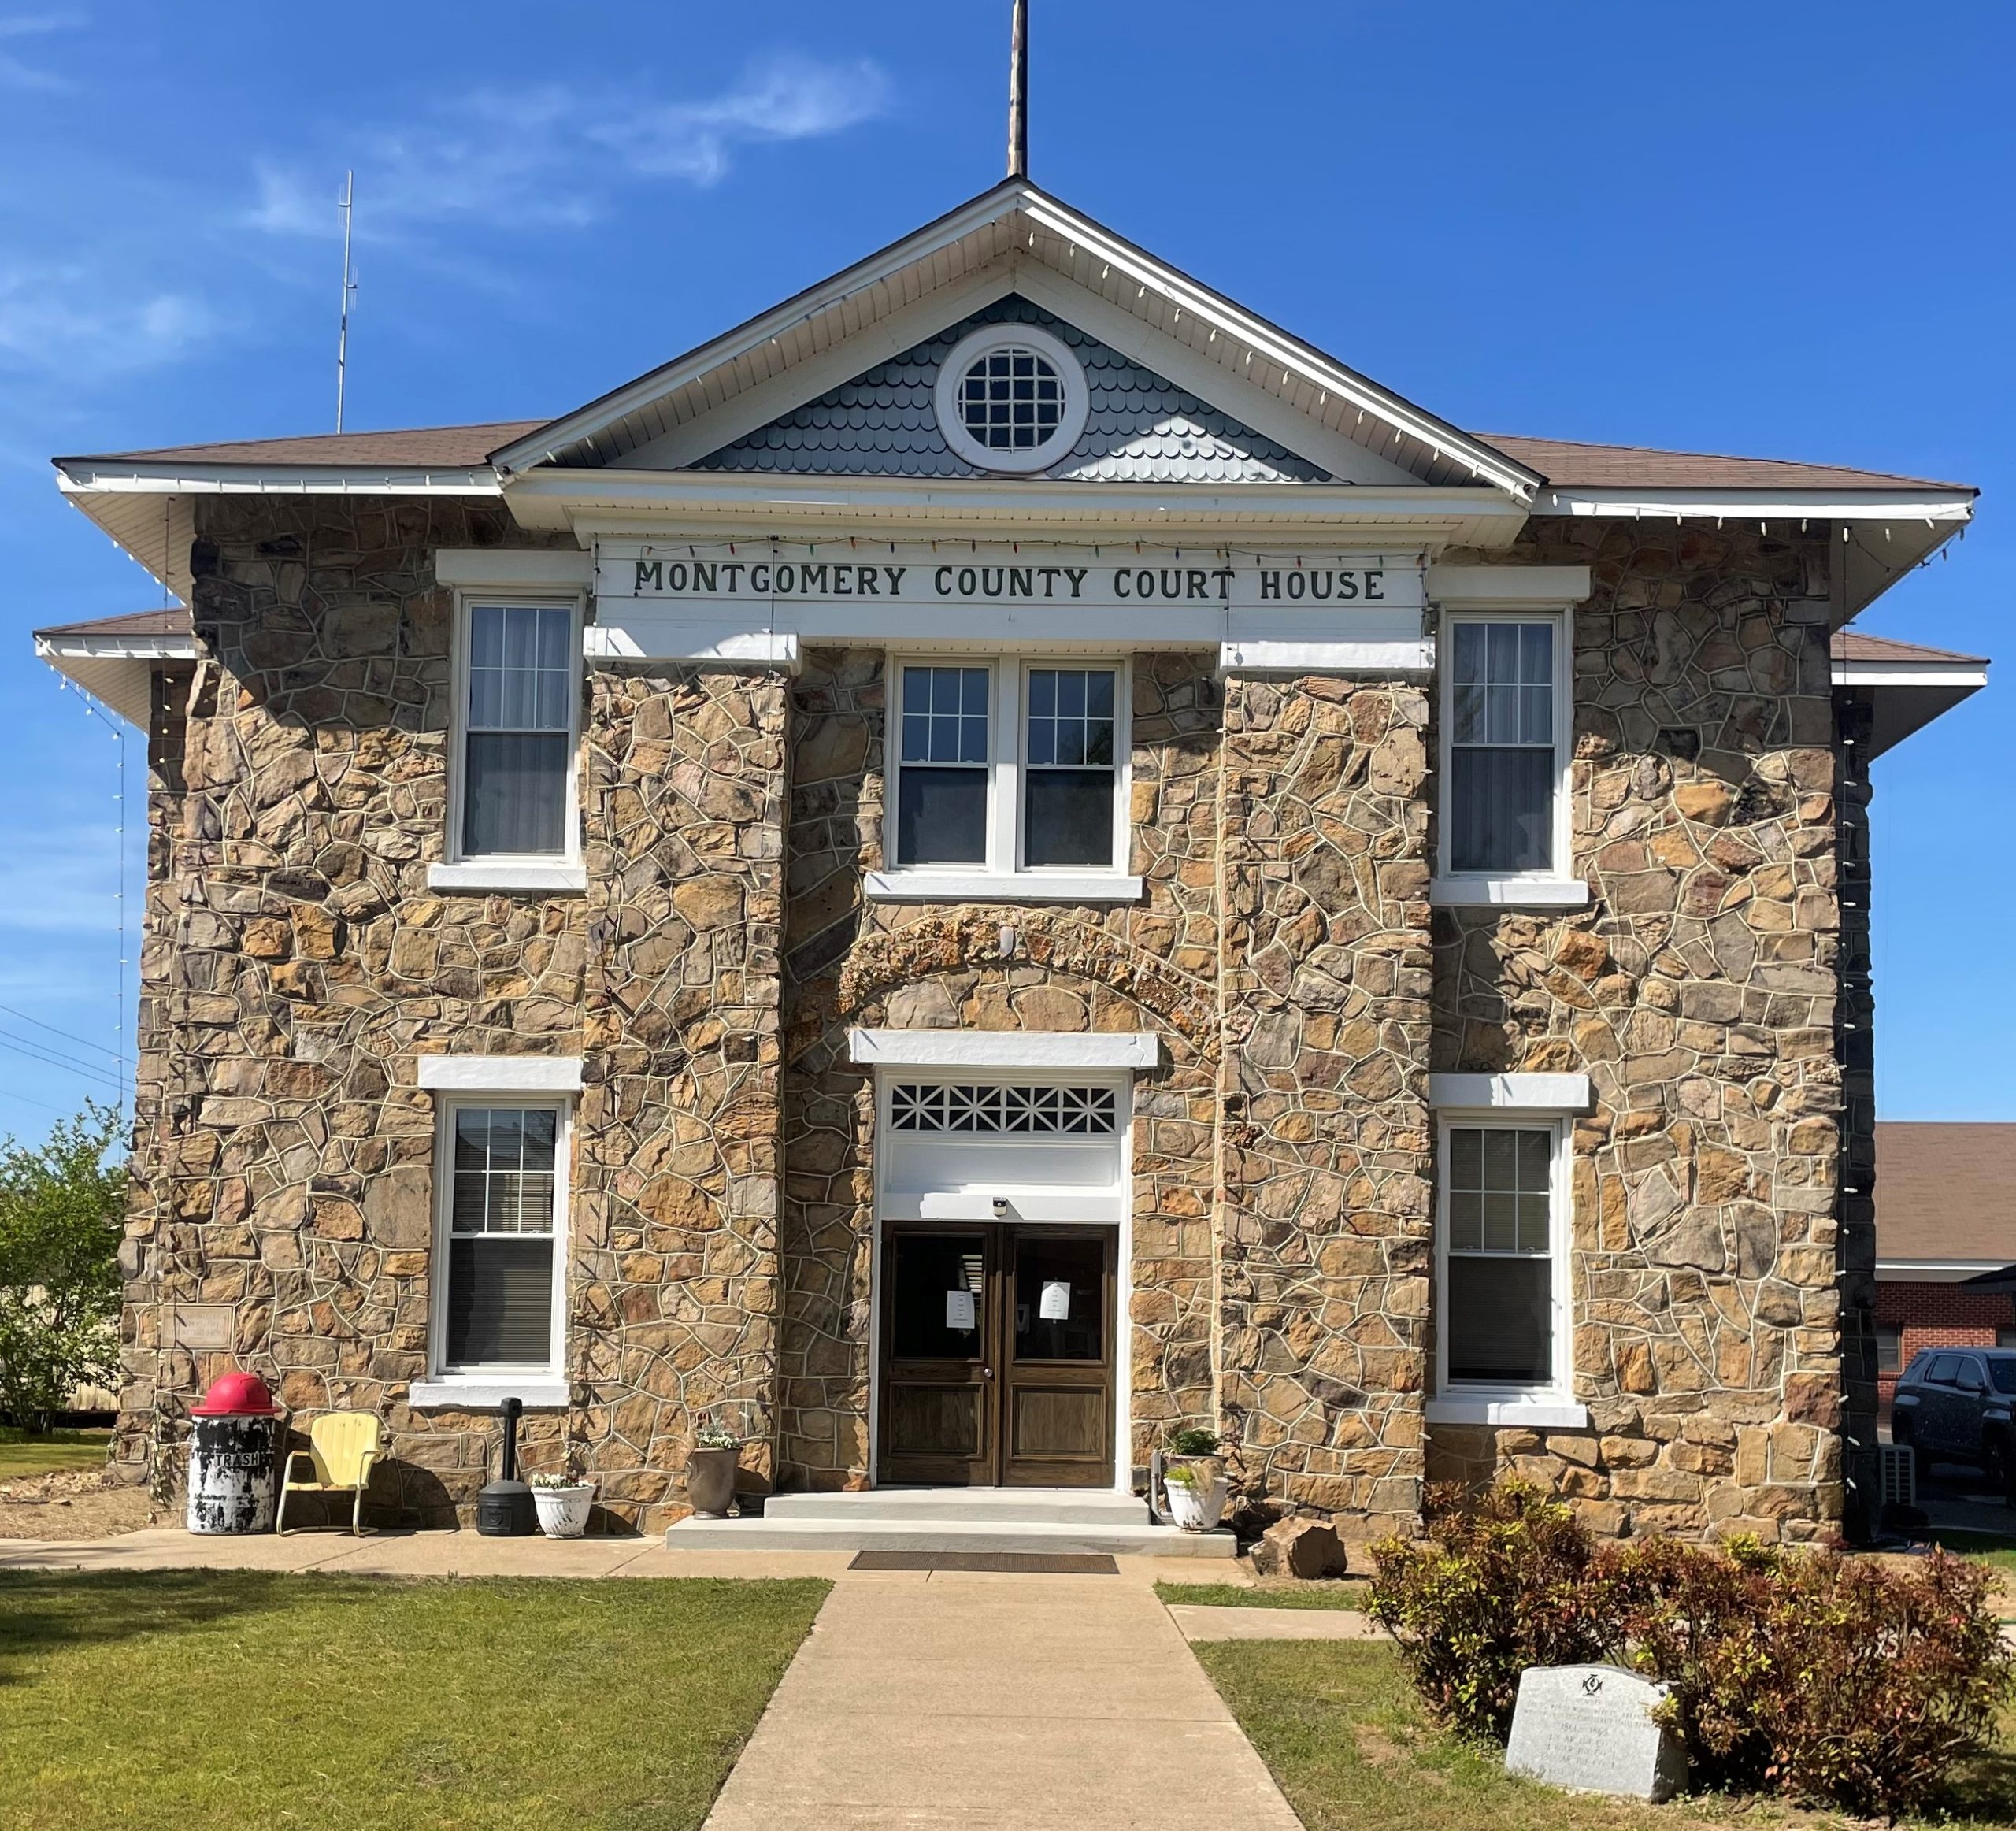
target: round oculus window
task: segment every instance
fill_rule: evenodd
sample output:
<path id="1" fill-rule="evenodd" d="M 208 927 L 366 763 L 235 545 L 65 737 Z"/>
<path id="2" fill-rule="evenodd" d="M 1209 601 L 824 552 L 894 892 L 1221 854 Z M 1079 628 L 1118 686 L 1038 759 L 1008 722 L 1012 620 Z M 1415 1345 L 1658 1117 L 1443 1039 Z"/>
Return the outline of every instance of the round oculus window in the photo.
<path id="1" fill-rule="evenodd" d="M 1085 426 L 1088 404 L 1084 372 L 1075 357 L 1060 339 L 1036 327 L 1007 323 L 973 332 L 956 346 L 942 369 L 936 394 L 937 418 L 947 444 L 956 454 L 980 469 L 1008 473 L 1034 473 L 1059 461 L 1075 446 Z"/>

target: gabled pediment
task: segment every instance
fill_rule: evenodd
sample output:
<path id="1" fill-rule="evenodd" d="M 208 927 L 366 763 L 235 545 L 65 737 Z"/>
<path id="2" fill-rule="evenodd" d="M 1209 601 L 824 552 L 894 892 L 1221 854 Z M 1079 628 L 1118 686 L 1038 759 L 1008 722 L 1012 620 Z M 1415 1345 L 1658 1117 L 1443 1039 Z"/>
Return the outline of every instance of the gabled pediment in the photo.
<path id="1" fill-rule="evenodd" d="M 673 471 L 738 468 L 776 433 L 788 450 L 794 422 L 890 363 L 916 365 L 951 328 L 1010 300 L 1042 313 L 1159 385 L 1169 421 L 1114 428 L 1117 453 L 1073 449 L 1080 477 L 1100 480 L 1099 461 L 1177 463 L 1179 481 L 1199 465 L 1268 467 L 1278 481 L 1493 487 L 1524 503 L 1541 480 L 1529 469 L 1242 309 L 1023 181 L 1012 180 L 758 318 L 495 453 L 506 475 L 550 466 Z"/>

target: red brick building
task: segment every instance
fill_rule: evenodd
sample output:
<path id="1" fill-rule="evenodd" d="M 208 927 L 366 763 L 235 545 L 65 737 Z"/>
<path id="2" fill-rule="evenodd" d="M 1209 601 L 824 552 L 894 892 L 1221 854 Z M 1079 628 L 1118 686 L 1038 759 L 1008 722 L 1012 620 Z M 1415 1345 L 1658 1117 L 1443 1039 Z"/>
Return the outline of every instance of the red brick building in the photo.
<path id="1" fill-rule="evenodd" d="M 1888 1403 L 1898 1371 L 1922 1347 L 1937 1345 L 2016 1346 L 2016 1298 L 1966 1289 L 1966 1281 L 2016 1263 L 2016 1124 L 1879 1122 L 1877 1125 L 1877 1323 L 1882 1399 Z"/>

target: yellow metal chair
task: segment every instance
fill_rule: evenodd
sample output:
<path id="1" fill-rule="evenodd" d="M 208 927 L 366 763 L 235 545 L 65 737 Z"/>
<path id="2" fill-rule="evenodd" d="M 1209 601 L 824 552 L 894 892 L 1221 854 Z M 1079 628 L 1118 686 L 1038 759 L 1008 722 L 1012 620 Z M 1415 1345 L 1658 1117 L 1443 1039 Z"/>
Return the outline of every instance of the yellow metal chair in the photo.
<path id="1" fill-rule="evenodd" d="M 332 1413 L 317 1417 L 309 1426 L 310 1448 L 289 1451 L 284 1461 L 276 1524 L 276 1536 L 284 1534 L 287 1496 L 295 1492 L 328 1493 L 354 1492 L 352 1532 L 361 1536 L 361 1507 L 373 1464 L 380 1455 L 380 1419 L 371 1414 Z M 295 1465 L 305 1457 L 311 1462 L 313 1479 L 296 1478 Z"/>

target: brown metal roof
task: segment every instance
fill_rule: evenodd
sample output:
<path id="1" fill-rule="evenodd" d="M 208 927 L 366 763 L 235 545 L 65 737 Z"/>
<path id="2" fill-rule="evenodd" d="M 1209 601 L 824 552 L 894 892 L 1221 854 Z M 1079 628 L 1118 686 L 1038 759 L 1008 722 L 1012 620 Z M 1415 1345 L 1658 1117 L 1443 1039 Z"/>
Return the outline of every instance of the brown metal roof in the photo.
<path id="1" fill-rule="evenodd" d="M 187 636 L 193 633 L 190 611 L 184 606 L 172 606 L 42 628 L 33 632 L 37 637 L 58 638 L 69 636 Z"/>
<path id="2" fill-rule="evenodd" d="M 1476 436 L 1544 475 L 1554 487 L 1596 488 L 1873 489 L 1898 487 L 1970 490 L 1972 486 L 1794 461 L 1662 450 L 1632 446 L 1612 446 L 1479 432 Z"/>
<path id="3" fill-rule="evenodd" d="M 1902 487 L 1971 490 L 1971 486 L 1796 461 L 1540 439 L 1512 435 L 1476 434 L 1509 458 L 1542 473 L 1556 487 L 1876 490 Z M 436 466 L 475 469 L 487 463 L 489 454 L 553 422 L 544 421 L 514 421 L 467 425 L 324 435 L 178 447 L 57 459 L 57 463 L 161 462 L 342 467 Z"/>
<path id="4" fill-rule="evenodd" d="M 490 452 L 549 423 L 536 420 L 374 432 L 318 435 L 176 447 L 56 459 L 57 464 L 117 461 L 354 467 L 479 467 L 486 464 Z"/>
<path id="5" fill-rule="evenodd" d="M 1833 659 L 1840 662 L 1920 662 L 1941 665 L 1989 665 L 1988 658 L 1962 654 L 1845 629 L 1835 634 L 1832 639 Z"/>
<path id="6" fill-rule="evenodd" d="M 2016 1123 L 1878 1122 L 1876 1131 L 1877 1257 L 1883 1261 L 1970 1261 L 2016 1263 Z"/>

